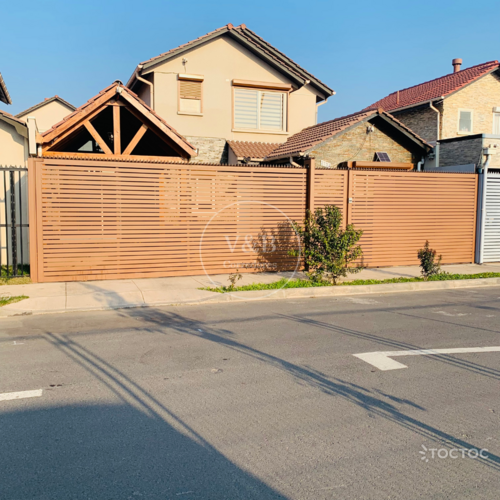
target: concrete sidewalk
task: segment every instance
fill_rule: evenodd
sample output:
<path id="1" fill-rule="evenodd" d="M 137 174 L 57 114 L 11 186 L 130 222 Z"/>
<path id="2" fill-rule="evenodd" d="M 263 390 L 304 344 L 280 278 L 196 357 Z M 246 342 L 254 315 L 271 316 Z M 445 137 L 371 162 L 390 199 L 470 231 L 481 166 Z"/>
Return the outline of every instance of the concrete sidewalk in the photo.
<path id="1" fill-rule="evenodd" d="M 29 314 L 40 314 L 78 311 L 116 309 L 132 307 L 144 307 L 175 304 L 189 304 L 226 301 L 231 299 L 284 298 L 286 295 L 270 291 L 260 292 L 261 297 L 256 296 L 257 292 L 241 292 L 229 294 L 220 294 L 198 289 L 203 287 L 212 286 L 229 285 L 228 274 L 209 277 L 205 276 L 159 278 L 120 280 L 12 285 L 0 286 L 0 296 L 14 296 L 25 295 L 30 298 L 0 308 L 0 317 Z M 431 285 L 429 289 L 469 286 L 480 286 L 486 283 L 470 282 L 435 282 L 422 284 L 416 283 L 403 287 L 399 285 L 378 285 L 358 287 L 336 287 L 334 291 L 329 288 L 301 289 L 286 290 L 290 296 L 348 295 L 354 293 L 373 293 L 374 287 L 379 291 L 398 291 L 423 289 L 413 285 Z M 417 265 L 385 268 L 367 269 L 357 274 L 351 275 L 347 279 L 386 279 L 400 277 L 414 277 L 420 275 L 420 269 Z M 488 272 L 500 272 L 500 264 L 488 264 L 482 265 L 467 264 L 441 266 L 448 273 L 473 274 Z M 240 286 L 255 283 L 270 283 L 285 277 L 291 277 L 293 273 L 248 273 L 236 284 Z M 495 284 L 495 280 L 488 280 L 488 284 Z M 304 277 L 300 272 L 297 276 Z"/>

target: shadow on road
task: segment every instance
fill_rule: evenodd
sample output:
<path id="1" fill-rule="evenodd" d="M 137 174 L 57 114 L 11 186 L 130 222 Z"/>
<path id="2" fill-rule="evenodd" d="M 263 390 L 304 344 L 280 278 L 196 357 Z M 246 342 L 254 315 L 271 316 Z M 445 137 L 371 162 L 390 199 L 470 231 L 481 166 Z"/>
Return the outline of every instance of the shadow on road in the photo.
<path id="1" fill-rule="evenodd" d="M 0 497 L 6 500 L 58 500 L 81 499 L 103 500 L 180 499 L 230 499 L 285 499 L 281 495 L 239 468 L 208 444 L 175 428 L 157 414 L 148 414 L 129 404 L 106 405 L 89 404 L 76 406 L 53 407 L 0 414 L 0 438 L 2 446 Z"/>

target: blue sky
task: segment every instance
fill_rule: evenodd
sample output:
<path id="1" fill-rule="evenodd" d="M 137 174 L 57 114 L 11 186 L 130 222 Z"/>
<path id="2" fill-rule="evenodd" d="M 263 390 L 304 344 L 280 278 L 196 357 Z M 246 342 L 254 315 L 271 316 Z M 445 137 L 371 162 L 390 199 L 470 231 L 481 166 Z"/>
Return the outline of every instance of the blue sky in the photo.
<path id="1" fill-rule="evenodd" d="M 492 20 L 500 18 L 499 0 L 453 1 L 425 0 L 417 2 L 359 0 L 355 1 L 285 1 L 254 0 L 250 2 L 229 1 L 209 2 L 205 1 L 125 0 L 43 0 L 18 2 L 3 0 L 0 40 L 0 68 L 13 101 L 11 107 L 0 103 L 0 109 L 15 114 L 56 93 L 77 107 L 118 78 L 126 82 L 137 63 L 159 54 L 228 23 L 236 25 L 243 23 L 338 92 L 320 110 L 319 120 L 323 121 L 357 111 L 392 92 L 452 72 L 451 60 L 457 56 L 463 59 L 465 67 L 500 58 L 500 36 Z"/>

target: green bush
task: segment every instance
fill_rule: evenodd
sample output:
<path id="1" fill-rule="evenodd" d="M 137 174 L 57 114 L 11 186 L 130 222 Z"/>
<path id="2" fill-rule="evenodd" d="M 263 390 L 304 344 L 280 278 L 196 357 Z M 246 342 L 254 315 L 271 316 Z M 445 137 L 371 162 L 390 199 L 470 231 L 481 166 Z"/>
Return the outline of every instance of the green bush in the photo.
<path id="1" fill-rule="evenodd" d="M 442 260 L 442 255 L 439 255 L 436 263 L 436 257 L 437 253 L 436 250 L 430 248 L 429 241 L 427 240 L 423 248 L 418 251 L 418 257 L 420 261 L 421 273 L 425 279 L 438 275 L 442 273 L 440 265 Z"/>
<path id="2" fill-rule="evenodd" d="M 294 229 L 300 237 L 304 259 L 308 277 L 314 282 L 320 282 L 327 281 L 336 285 L 339 277 L 346 277 L 348 273 L 358 273 L 363 267 L 350 267 L 349 265 L 361 257 L 362 250 L 358 243 L 362 235 L 362 231 L 354 229 L 353 225 L 349 224 L 346 228 L 342 230 L 342 214 L 338 207 L 332 205 L 328 205 L 323 208 L 319 208 L 314 212 L 308 211 L 303 228 L 299 223 L 293 222 Z"/>

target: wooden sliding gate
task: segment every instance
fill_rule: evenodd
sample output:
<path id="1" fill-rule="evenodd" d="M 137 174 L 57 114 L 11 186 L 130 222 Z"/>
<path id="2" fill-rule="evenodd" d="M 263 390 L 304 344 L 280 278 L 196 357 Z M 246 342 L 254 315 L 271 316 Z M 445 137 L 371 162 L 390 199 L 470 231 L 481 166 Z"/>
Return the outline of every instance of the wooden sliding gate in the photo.
<path id="1" fill-rule="evenodd" d="M 293 267 L 293 260 L 287 255 L 287 248 L 295 246 L 289 220 L 303 220 L 306 198 L 306 170 L 298 168 L 267 168 L 248 166 L 231 167 L 208 165 L 69 160 L 44 158 L 30 163 L 30 199 L 30 214 L 35 223 L 31 227 L 32 280 L 41 282 L 173 276 L 226 273 L 234 271 L 272 270 Z"/>
<path id="2" fill-rule="evenodd" d="M 42 158 L 29 161 L 30 250 L 31 275 L 34 282 L 73 281 L 229 273 L 236 269 L 243 272 L 295 269 L 298 260 L 290 255 L 289 250 L 299 245 L 289 222 L 303 220 L 307 209 L 332 204 L 340 207 L 347 221 L 362 229 L 363 265 L 375 267 L 418 263 L 416 254 L 426 240 L 443 256 L 443 262 L 474 262 L 474 252 L 477 176 L 468 174 L 446 174 L 365 170 L 337 170 L 284 167 L 230 166 Z"/>

